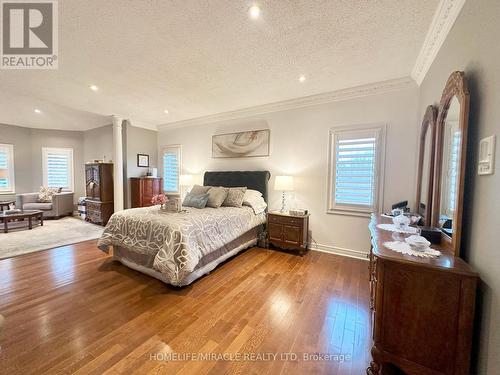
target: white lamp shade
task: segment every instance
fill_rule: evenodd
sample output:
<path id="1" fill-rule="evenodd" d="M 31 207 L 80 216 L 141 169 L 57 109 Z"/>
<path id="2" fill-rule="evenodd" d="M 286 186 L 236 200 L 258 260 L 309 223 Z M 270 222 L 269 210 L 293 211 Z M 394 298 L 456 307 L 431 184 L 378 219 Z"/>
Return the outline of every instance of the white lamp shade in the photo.
<path id="1" fill-rule="evenodd" d="M 179 180 L 179 185 L 182 186 L 192 186 L 194 180 L 193 175 L 184 174 L 186 175 L 180 175 Z"/>
<path id="2" fill-rule="evenodd" d="M 294 189 L 294 180 L 293 176 L 276 176 L 275 178 L 275 182 L 274 189 L 280 191 L 293 191 Z"/>

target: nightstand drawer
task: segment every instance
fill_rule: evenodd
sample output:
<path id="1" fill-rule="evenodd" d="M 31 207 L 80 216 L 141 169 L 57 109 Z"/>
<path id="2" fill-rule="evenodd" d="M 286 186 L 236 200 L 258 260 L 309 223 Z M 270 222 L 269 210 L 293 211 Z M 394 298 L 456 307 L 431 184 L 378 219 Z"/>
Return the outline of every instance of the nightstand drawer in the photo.
<path id="1" fill-rule="evenodd" d="M 293 217 L 274 215 L 269 215 L 268 219 L 270 224 L 271 223 L 277 223 L 287 225 L 294 225 L 301 226 L 303 223 L 303 218 L 297 217 Z"/>

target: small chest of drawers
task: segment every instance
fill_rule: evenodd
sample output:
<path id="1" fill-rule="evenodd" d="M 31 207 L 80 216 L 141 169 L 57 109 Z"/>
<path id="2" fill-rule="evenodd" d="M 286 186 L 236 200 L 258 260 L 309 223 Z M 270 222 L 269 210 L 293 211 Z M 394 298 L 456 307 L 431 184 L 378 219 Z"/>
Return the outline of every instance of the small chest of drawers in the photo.
<path id="1" fill-rule="evenodd" d="M 113 202 L 103 202 L 95 200 L 86 199 L 86 220 L 96 224 L 106 225 L 109 219 L 114 211 L 114 206 Z"/>
<path id="2" fill-rule="evenodd" d="M 268 222 L 267 226 L 268 240 L 269 243 L 283 250 L 299 250 L 301 255 L 307 251 L 308 241 L 309 215 L 301 216 L 293 216 L 286 213 L 276 212 L 269 212 L 267 218 Z"/>

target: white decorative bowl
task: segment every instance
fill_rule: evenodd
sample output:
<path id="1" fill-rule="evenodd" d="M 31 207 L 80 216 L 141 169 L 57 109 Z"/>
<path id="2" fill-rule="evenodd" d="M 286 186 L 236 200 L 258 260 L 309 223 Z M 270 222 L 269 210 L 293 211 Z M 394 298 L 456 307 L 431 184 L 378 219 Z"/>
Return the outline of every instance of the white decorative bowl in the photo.
<path id="1" fill-rule="evenodd" d="M 410 236 L 405 239 L 406 243 L 408 243 L 413 250 L 423 252 L 427 250 L 431 244 L 427 239 L 419 235 L 413 235 L 411 236 Z"/>
<path id="2" fill-rule="evenodd" d="M 393 217 L 392 221 L 398 228 L 402 229 L 408 227 L 411 222 L 409 218 L 403 214 L 400 214 L 400 215 Z"/>

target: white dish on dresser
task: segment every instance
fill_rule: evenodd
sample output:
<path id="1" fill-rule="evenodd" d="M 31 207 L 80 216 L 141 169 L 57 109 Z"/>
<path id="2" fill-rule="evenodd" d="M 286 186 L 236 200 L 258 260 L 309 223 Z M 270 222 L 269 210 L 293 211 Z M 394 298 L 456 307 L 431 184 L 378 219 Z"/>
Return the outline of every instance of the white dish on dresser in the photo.
<path id="1" fill-rule="evenodd" d="M 431 244 L 427 239 L 422 236 L 418 235 L 412 235 L 406 238 L 405 237 L 405 242 L 409 244 L 412 249 L 416 251 L 424 252 L 428 249 Z"/>

